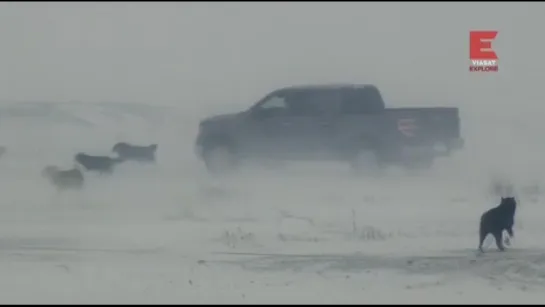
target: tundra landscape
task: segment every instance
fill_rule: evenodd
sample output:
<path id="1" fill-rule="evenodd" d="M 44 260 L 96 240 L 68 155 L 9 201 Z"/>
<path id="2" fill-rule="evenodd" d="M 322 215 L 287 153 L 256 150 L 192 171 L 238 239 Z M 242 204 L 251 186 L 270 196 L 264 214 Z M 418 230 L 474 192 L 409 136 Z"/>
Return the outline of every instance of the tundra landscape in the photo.
<path id="1" fill-rule="evenodd" d="M 545 63 L 539 60 L 544 53 L 542 3 L 309 3 L 132 2 L 122 3 L 4 3 L 0 4 L 0 145 L 6 149 L 0 157 L 0 303 L 148 304 L 179 303 L 301 304 L 316 303 L 384 304 L 388 303 L 541 304 L 545 301 L 545 213 L 543 187 L 545 176 L 545 147 L 543 139 L 544 93 L 541 87 Z M 226 176 L 210 174 L 195 153 L 195 141 L 201 120 L 215 115 L 244 111 L 268 93 L 284 86 L 331 83 L 373 84 L 379 88 L 387 107 L 454 107 L 459 109 L 460 133 L 465 142 L 463 150 L 437 160 L 431 169 L 411 173 L 392 166 L 380 177 L 356 176 L 342 163 L 308 162 L 247 167 Z M 117 141 L 143 145 L 158 144 L 155 163 L 124 162 L 107 175 L 85 171 L 83 188 L 59 191 L 39 173 L 50 164 L 67 170 L 74 166 L 74 154 L 108 155 Z M 480 215 L 501 201 L 491 188 L 497 180 L 511 181 L 518 204 L 515 219 L 515 235 L 505 252 L 498 252 L 491 236 L 485 241 L 485 254 L 477 253 Z M 499 32 L 492 45 L 498 56 L 498 72 L 469 72 L 469 31 L 494 30 Z"/>

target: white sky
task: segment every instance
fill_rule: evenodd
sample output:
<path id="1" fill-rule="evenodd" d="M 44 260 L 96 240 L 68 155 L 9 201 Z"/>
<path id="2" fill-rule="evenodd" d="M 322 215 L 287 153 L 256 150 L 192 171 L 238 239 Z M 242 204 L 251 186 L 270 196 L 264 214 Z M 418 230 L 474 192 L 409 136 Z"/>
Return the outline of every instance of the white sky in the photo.
<path id="1" fill-rule="evenodd" d="M 193 3 L 186 2 L 112 3 L 13 3 L 0 3 L 0 100 L 109 101 L 134 101 L 149 103 L 182 105 L 231 104 L 248 105 L 275 87 L 297 83 L 330 82 L 353 82 L 376 83 L 383 91 L 384 96 L 397 104 L 465 105 L 470 108 L 477 102 L 481 106 L 536 107 L 534 100 L 543 101 L 541 87 L 545 65 L 542 58 L 545 53 L 542 31 L 545 27 L 545 4 L 539 3 L 315 3 Z M 500 73 L 495 74 L 469 74 L 468 69 L 468 30 L 481 28 L 499 30 L 494 46 L 499 56 Z"/>

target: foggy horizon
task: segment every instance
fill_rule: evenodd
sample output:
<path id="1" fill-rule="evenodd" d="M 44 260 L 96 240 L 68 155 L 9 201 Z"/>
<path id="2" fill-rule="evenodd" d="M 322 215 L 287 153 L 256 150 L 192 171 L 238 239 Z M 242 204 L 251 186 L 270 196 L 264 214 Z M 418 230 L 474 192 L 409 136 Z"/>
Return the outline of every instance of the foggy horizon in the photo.
<path id="1" fill-rule="evenodd" d="M 539 27 L 535 27 L 542 3 L 513 3 L 427 3 L 198 3 L 194 2 L 164 3 L 60 3 L 3 3 L 0 13 L 0 34 L 4 43 L 1 59 L 1 101 L 123 101 L 182 105 L 192 103 L 250 103 L 268 90 L 293 84 L 341 82 L 377 84 L 393 100 L 408 96 L 417 100 L 439 100 L 434 104 L 449 103 L 471 104 L 479 97 L 503 97 L 514 89 L 537 90 L 535 81 L 526 81 L 525 77 L 537 76 L 543 64 L 534 60 L 543 48 L 535 38 Z M 468 74 L 468 31 L 477 29 L 498 30 L 499 34 L 493 45 L 499 56 L 499 74 Z M 418 93 L 426 88 L 427 94 Z M 499 104 L 485 101 L 487 105 Z"/>

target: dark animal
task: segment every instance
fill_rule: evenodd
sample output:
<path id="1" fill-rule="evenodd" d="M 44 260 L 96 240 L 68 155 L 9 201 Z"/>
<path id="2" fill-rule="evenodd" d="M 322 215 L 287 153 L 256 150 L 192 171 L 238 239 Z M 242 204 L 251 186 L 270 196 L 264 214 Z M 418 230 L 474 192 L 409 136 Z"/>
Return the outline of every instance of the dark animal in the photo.
<path id="1" fill-rule="evenodd" d="M 79 169 L 75 168 L 68 170 L 61 170 L 55 166 L 48 166 L 43 169 L 42 174 L 45 177 L 56 187 L 58 191 L 62 190 L 71 189 L 80 189 L 83 187 L 84 179 L 82 172 Z"/>
<path id="2" fill-rule="evenodd" d="M 158 145 L 154 144 L 148 146 L 144 146 L 132 145 L 124 142 L 120 142 L 113 146 L 112 151 L 118 154 L 119 158 L 125 160 L 130 160 L 142 162 L 155 162 L 155 153 L 157 149 Z"/>
<path id="3" fill-rule="evenodd" d="M 501 251 L 505 250 L 502 239 L 503 231 L 506 230 L 511 238 L 514 236 L 513 228 L 514 222 L 514 217 L 517 204 L 514 197 L 502 197 L 500 204 L 496 207 L 489 210 L 482 214 L 480 222 L 479 235 L 479 250 L 483 252 L 482 246 L 485 239 L 488 234 L 492 234 L 495 239 L 497 247 Z M 508 237 L 505 243 L 509 244 Z"/>
<path id="4" fill-rule="evenodd" d="M 116 158 L 112 158 L 107 156 L 95 156 L 89 155 L 82 153 L 78 153 L 75 157 L 75 161 L 82 165 L 86 170 L 93 171 L 97 171 L 101 173 L 112 173 L 115 164 L 119 163 L 123 161 L 123 159 Z"/>

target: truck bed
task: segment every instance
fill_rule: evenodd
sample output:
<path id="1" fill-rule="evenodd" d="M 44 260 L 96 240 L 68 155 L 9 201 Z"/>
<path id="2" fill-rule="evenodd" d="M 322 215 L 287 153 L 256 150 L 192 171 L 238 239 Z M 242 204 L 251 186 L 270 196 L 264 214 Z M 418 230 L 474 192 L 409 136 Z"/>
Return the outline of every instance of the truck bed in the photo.
<path id="1" fill-rule="evenodd" d="M 388 121 L 395 121 L 397 129 L 400 135 L 406 138 L 409 143 L 426 143 L 451 139 L 456 139 L 460 137 L 460 121 L 458 108 L 450 107 L 435 107 L 421 108 L 416 107 L 412 108 L 388 108 L 384 110 L 384 115 Z"/>

